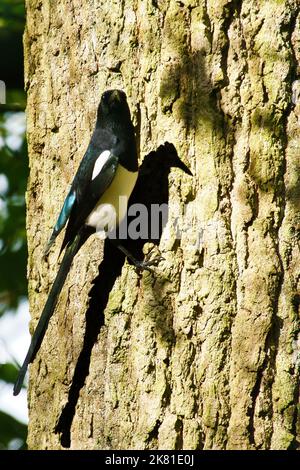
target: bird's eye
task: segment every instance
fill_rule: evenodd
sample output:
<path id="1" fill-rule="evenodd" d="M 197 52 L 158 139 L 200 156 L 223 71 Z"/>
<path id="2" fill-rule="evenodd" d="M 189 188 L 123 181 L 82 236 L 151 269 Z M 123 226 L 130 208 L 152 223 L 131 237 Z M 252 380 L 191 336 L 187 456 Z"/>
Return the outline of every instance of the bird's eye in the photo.
<path id="1" fill-rule="evenodd" d="M 109 99 L 110 93 L 111 92 L 107 91 L 105 92 L 104 92 L 102 96 L 102 100 L 106 103 L 108 103 Z"/>

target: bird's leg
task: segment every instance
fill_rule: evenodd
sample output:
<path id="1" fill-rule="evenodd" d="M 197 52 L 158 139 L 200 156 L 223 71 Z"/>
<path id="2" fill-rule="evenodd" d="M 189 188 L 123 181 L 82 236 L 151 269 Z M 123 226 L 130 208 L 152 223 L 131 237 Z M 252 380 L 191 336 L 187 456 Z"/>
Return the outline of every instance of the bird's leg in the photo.
<path id="1" fill-rule="evenodd" d="M 144 261 L 144 263 L 157 266 L 159 263 L 159 262 L 164 260 L 164 257 L 162 256 L 157 256 L 151 260 L 150 261 L 151 254 L 156 245 L 153 244 L 149 251 L 148 252 L 145 256 Z"/>
<path id="2" fill-rule="evenodd" d="M 149 260 L 149 255 L 152 250 L 150 250 L 150 251 L 146 257 L 147 261 L 140 261 L 135 258 L 126 248 L 115 239 L 108 239 L 131 261 L 138 270 L 146 270 L 150 272 L 155 273 L 151 266 L 157 266 L 164 258 L 161 256 L 159 256 L 153 259 L 154 260 Z"/>

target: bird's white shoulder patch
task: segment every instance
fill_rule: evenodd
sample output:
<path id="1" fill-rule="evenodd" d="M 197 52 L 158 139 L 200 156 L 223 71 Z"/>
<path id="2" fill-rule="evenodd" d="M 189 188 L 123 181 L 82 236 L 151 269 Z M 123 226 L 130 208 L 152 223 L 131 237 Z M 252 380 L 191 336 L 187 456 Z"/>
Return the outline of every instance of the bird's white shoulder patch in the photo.
<path id="1" fill-rule="evenodd" d="M 92 180 L 93 180 L 98 176 L 106 162 L 107 162 L 111 154 L 112 153 L 108 150 L 106 150 L 102 152 L 97 159 L 94 166 L 92 176 Z"/>

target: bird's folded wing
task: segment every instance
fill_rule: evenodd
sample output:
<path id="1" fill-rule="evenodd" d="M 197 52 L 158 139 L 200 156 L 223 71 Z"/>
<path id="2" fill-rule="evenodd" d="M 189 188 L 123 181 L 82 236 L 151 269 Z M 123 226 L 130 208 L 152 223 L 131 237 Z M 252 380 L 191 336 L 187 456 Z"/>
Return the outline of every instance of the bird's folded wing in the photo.
<path id="1" fill-rule="evenodd" d="M 107 184 L 110 184 L 111 169 L 109 165 L 114 163 L 115 158 L 107 148 L 113 148 L 116 143 L 116 138 L 112 132 L 105 129 L 98 130 L 92 137 L 91 141 L 75 175 L 71 188 L 66 198 L 48 243 L 45 250 L 45 255 L 47 255 L 57 236 L 65 226 L 75 206 L 79 205 L 91 179 L 93 182 L 92 186 L 104 191 Z"/>
<path id="2" fill-rule="evenodd" d="M 45 256 L 49 253 L 50 249 L 56 238 L 61 231 L 64 227 L 70 215 L 72 209 L 76 200 L 76 192 L 72 187 L 65 200 L 62 208 L 49 240 L 46 246 L 44 254 Z"/>
<path id="3" fill-rule="evenodd" d="M 119 160 L 120 159 L 111 152 L 105 155 L 105 162 L 99 172 L 95 170 L 92 172 L 92 176 L 90 180 L 86 182 L 84 189 L 81 191 L 80 196 L 76 200 L 72 208 L 63 243 L 61 248 L 61 252 L 68 243 L 72 241 L 80 229 L 85 223 L 87 218 L 97 205 L 101 197 L 110 185 L 112 182 L 116 172 Z M 96 167 L 97 163 L 96 160 L 94 168 Z"/>

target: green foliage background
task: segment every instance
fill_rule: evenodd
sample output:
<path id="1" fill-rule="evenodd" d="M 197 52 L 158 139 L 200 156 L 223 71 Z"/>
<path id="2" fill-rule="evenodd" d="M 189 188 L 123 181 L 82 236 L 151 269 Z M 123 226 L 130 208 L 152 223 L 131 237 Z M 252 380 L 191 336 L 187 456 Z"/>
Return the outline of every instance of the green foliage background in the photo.
<path id="1" fill-rule="evenodd" d="M 6 87 L 6 104 L 0 105 L 0 175 L 4 175 L 8 182 L 8 189 L 0 195 L 0 316 L 4 315 L 9 311 L 16 310 L 22 299 L 27 296 L 26 264 L 27 254 L 25 223 L 25 195 L 28 172 L 27 148 L 25 134 L 20 148 L 15 151 L 10 148 L 6 141 L 9 136 L 9 131 L 6 126 L 7 120 L 12 118 L 12 113 L 24 111 L 26 98 L 23 89 L 23 57 L 22 38 L 25 21 L 25 9 L 23 0 L 1 0 L 0 7 L 0 47 L 2 59 L 0 73 L 0 80 L 4 80 Z M 26 439 L 27 430 L 25 425 L 6 413 L 0 410 L 0 449 L 14 448 L 24 448 Z M 17 366 L 12 363 L 0 364 L 0 381 L 11 384 L 15 381 L 17 373 Z"/>

